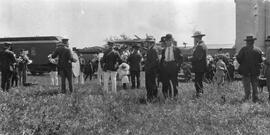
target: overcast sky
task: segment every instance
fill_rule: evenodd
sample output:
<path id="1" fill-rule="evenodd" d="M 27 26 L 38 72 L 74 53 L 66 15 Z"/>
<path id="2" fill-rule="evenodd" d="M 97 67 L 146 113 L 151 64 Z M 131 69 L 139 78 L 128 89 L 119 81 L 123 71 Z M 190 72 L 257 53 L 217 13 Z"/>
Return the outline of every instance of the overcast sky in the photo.
<path id="1" fill-rule="evenodd" d="M 70 42 L 72 46 L 82 47 L 98 45 L 102 45 L 106 43 L 104 39 L 114 36 L 125 34 L 133 38 L 135 34 L 143 38 L 147 35 L 153 35 L 159 41 L 161 36 L 171 33 L 178 42 L 179 46 L 183 41 L 193 44 L 192 34 L 195 30 L 199 30 L 207 35 L 204 39 L 206 43 L 213 44 L 234 44 L 235 40 L 235 5 L 234 0 L 0 0 L 0 37 L 25 36 L 43 36 L 52 35 L 70 38 Z"/>

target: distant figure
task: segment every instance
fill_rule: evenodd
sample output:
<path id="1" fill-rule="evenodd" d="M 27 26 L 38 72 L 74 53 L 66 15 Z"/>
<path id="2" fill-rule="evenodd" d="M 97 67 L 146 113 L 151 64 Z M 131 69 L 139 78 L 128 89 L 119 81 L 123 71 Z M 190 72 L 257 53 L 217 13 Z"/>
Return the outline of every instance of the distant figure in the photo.
<path id="1" fill-rule="evenodd" d="M 81 53 L 80 55 L 77 51 L 76 54 L 78 54 L 80 67 L 79 76 L 75 77 L 74 79 L 76 84 L 84 84 L 85 82 L 85 77 L 84 79 L 85 72 L 84 72 L 86 64 L 86 63 L 85 59 Z M 75 51 L 74 49 L 73 51 Z"/>
<path id="2" fill-rule="evenodd" d="M 89 76 L 89 78 L 90 82 L 92 79 L 93 74 L 94 72 L 94 68 L 91 60 L 89 60 L 86 64 L 84 68 L 84 72 L 85 76 L 84 80 L 86 81 Z"/>
<path id="3" fill-rule="evenodd" d="M 235 77 L 234 76 L 235 69 L 233 64 L 233 60 L 229 60 L 229 62 L 227 66 L 228 74 L 227 78 L 228 78 L 229 81 L 233 81 Z"/>
<path id="4" fill-rule="evenodd" d="M 14 66 L 14 69 L 12 73 L 11 86 L 14 87 L 18 87 L 19 81 L 19 73 L 18 66 L 18 62 L 16 62 Z M 15 57 L 16 59 L 17 61 L 17 57 Z"/>
<path id="5" fill-rule="evenodd" d="M 109 79 L 111 79 L 112 85 L 112 91 L 113 93 L 117 93 L 117 80 L 116 82 L 117 70 L 118 68 L 121 63 L 121 60 L 119 52 L 115 49 L 119 49 L 113 43 L 109 42 L 108 44 L 109 46 L 109 50 L 107 50 L 104 54 L 102 63 L 103 67 L 104 75 L 104 90 L 105 92 L 109 92 L 108 83 L 109 85 Z"/>
<path id="6" fill-rule="evenodd" d="M 205 78 L 207 82 L 208 83 L 212 83 L 213 81 L 213 77 L 214 79 L 216 69 L 214 68 L 216 68 L 214 60 L 213 60 L 209 61 L 209 63 L 207 65 L 207 69 L 205 74 Z"/>
<path id="7" fill-rule="evenodd" d="M 128 78 L 130 66 L 126 63 L 122 63 L 119 67 L 118 71 L 119 77 L 121 80 L 121 84 L 122 82 L 123 89 L 127 89 L 127 85 L 129 82 L 129 76 Z"/>
<path id="8" fill-rule="evenodd" d="M 27 55 L 27 51 L 23 49 L 21 49 L 20 52 L 18 60 L 18 65 L 19 79 L 19 83 L 20 85 L 24 85 L 24 86 L 26 85 L 27 73 L 28 68 L 27 66 L 30 62 L 31 64 L 31 62 Z"/>
<path id="9" fill-rule="evenodd" d="M 242 80 L 245 91 L 245 95 L 243 99 L 243 101 L 245 101 L 249 100 L 251 93 L 251 87 L 249 86 L 252 86 L 252 98 L 253 102 L 257 102 L 260 101 L 258 97 L 258 92 L 257 88 L 258 84 L 258 78 L 260 74 L 262 59 L 262 51 L 258 48 L 254 46 L 254 43 L 256 39 L 252 36 L 247 36 L 245 40 L 247 45 L 240 49 L 240 50 L 237 56 L 237 60 L 240 65 L 238 70 L 241 75 L 243 76 Z"/>
<path id="10" fill-rule="evenodd" d="M 52 56 L 52 58 L 54 58 L 58 57 L 59 59 L 58 66 L 61 78 L 61 93 L 66 93 L 66 79 L 67 79 L 69 84 L 69 88 L 70 92 L 73 92 L 73 87 L 72 80 L 73 76 L 72 69 L 72 62 L 76 62 L 76 59 L 73 58 L 71 51 L 68 47 L 69 46 L 68 41 L 68 39 L 62 39 L 62 43 L 58 44 L 58 46 Z"/>
<path id="11" fill-rule="evenodd" d="M 158 51 L 155 44 L 155 40 L 149 40 L 148 42 L 147 40 L 148 48 L 146 56 L 145 65 L 144 67 L 145 71 L 145 83 L 147 95 L 147 99 L 150 103 L 151 102 L 156 98 L 157 98 L 158 91 L 157 88 L 157 83 L 156 81 L 158 72 L 159 60 L 158 55 Z"/>
<path id="12" fill-rule="evenodd" d="M 163 48 L 161 60 L 162 67 L 161 71 L 163 75 L 162 76 L 161 81 L 162 79 L 162 91 L 166 99 L 168 97 L 175 98 L 178 96 L 178 88 L 177 90 L 178 82 L 178 73 L 180 69 L 183 59 L 180 49 L 175 46 L 174 47 L 174 42 L 175 42 L 171 34 L 167 34 L 165 37 L 165 42 L 166 46 L 164 50 Z"/>
<path id="13" fill-rule="evenodd" d="M 227 68 L 225 63 L 220 56 L 217 60 L 216 65 L 215 80 L 216 83 L 218 87 L 217 86 L 217 90 L 221 93 L 221 98 L 225 103 L 225 93 L 221 88 L 221 86 L 223 86 L 225 82 L 226 72 L 227 74 Z"/>
<path id="14" fill-rule="evenodd" d="M 98 55 L 97 64 L 97 75 L 98 83 L 101 85 L 103 81 L 104 77 L 103 74 L 104 76 L 103 71 L 103 70 L 101 66 L 101 61 L 102 57 L 100 52 Z"/>
<path id="15" fill-rule="evenodd" d="M 202 39 L 203 36 L 205 36 L 205 34 L 203 34 L 199 31 L 196 31 L 192 37 L 194 38 L 194 48 L 192 60 L 192 69 L 195 74 L 195 82 L 194 80 L 196 91 L 196 96 L 197 98 L 201 96 L 202 95 L 204 91 L 203 90 L 203 79 L 204 75 L 207 70 L 207 48 L 203 40 Z"/>
<path id="16" fill-rule="evenodd" d="M 57 66 L 58 62 L 58 58 L 53 59 L 52 56 L 52 55 L 51 53 L 48 57 L 50 64 L 49 62 L 50 71 L 50 75 L 51 83 L 49 83 L 53 86 L 57 86 L 59 85 L 58 80 L 58 71 Z"/>
<path id="17" fill-rule="evenodd" d="M 265 54 L 266 54 L 266 58 L 264 64 L 265 62 L 265 72 L 264 76 L 266 77 L 266 82 L 268 90 L 268 95 L 269 93 L 268 100 L 269 102 L 270 100 L 270 46 L 269 48 L 270 44 L 269 45 L 270 41 L 269 43 L 270 39 L 270 36 L 268 36 L 266 40 L 266 46 L 268 46 L 268 47 Z"/>
<path id="18" fill-rule="evenodd" d="M 12 45 L 12 43 L 7 42 L 5 43 L 4 44 L 4 50 L 1 55 L 1 87 L 3 91 L 8 92 L 10 88 L 10 84 L 13 70 L 14 70 L 14 68 L 16 61 L 15 54 L 11 51 L 10 50 L 10 49 Z"/>
<path id="19" fill-rule="evenodd" d="M 188 82 L 192 79 L 192 74 L 191 70 L 192 68 L 191 64 L 186 61 L 187 62 L 183 62 L 181 68 L 182 66 L 185 81 Z"/>
<path id="20" fill-rule="evenodd" d="M 127 61 L 130 66 L 130 73 L 132 85 L 132 89 L 134 89 L 137 85 L 137 88 L 140 88 L 140 75 L 142 56 L 139 51 L 139 47 L 138 45 L 134 45 L 133 47 L 133 51 L 131 55 L 128 57 Z"/>

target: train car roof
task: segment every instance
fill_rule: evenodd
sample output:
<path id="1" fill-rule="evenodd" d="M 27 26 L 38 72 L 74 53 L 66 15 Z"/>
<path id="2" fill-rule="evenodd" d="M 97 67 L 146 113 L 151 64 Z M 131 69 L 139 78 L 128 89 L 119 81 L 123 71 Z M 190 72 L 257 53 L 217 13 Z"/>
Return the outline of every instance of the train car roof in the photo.
<path id="1" fill-rule="evenodd" d="M 8 37 L 0 38 L 0 43 L 3 42 L 21 43 L 41 43 L 39 42 L 46 43 L 51 42 L 55 43 L 60 41 L 64 38 L 60 36 L 38 36 L 36 37 Z"/>

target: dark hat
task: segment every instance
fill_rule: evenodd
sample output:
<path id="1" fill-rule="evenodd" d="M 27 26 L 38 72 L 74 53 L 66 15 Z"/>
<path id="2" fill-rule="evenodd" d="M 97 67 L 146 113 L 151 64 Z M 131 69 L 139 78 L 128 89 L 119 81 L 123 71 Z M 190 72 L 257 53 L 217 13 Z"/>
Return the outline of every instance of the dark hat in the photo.
<path id="1" fill-rule="evenodd" d="M 224 48 L 219 48 L 218 51 L 222 51 L 223 49 Z"/>
<path id="2" fill-rule="evenodd" d="M 62 40 L 62 45 L 68 45 L 68 43 L 69 39 L 65 38 L 63 39 Z"/>
<path id="3" fill-rule="evenodd" d="M 266 40 L 264 41 L 270 41 L 270 36 L 267 36 Z"/>
<path id="4" fill-rule="evenodd" d="M 203 35 L 200 31 L 196 31 L 196 33 L 195 31 L 192 37 L 194 38 L 195 37 L 201 37 L 206 35 L 204 33 Z"/>
<path id="5" fill-rule="evenodd" d="M 149 42 L 155 42 L 155 38 L 151 36 L 147 36 L 146 40 L 144 41 Z"/>
<path id="6" fill-rule="evenodd" d="M 163 35 L 160 40 L 161 43 L 164 43 L 166 39 L 165 35 L 164 37 Z"/>
<path id="7" fill-rule="evenodd" d="M 10 42 L 5 42 L 4 44 L 4 48 L 7 48 L 12 46 L 12 43 Z"/>
<path id="8" fill-rule="evenodd" d="M 244 41 L 253 41 L 257 39 L 258 38 L 253 37 L 253 35 L 249 35 L 251 36 L 247 36 L 245 40 L 244 38 Z"/>
<path id="9" fill-rule="evenodd" d="M 63 44 L 64 43 L 68 42 L 69 39 L 65 38 L 63 39 L 62 40 Z"/>
<path id="10" fill-rule="evenodd" d="M 114 43 L 110 41 L 108 41 L 107 45 L 112 46 Z"/>
<path id="11" fill-rule="evenodd" d="M 173 40 L 173 38 L 172 34 L 167 34 L 165 37 L 165 39 L 166 41 L 171 40 Z"/>
<path id="12" fill-rule="evenodd" d="M 141 47 L 137 44 L 136 44 L 132 46 L 132 48 L 137 49 L 139 49 Z"/>

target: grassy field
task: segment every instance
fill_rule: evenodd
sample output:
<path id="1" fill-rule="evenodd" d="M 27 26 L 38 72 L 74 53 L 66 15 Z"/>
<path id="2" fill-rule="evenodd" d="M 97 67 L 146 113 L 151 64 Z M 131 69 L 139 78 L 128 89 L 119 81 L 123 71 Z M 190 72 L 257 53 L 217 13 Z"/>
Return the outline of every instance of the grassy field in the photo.
<path id="1" fill-rule="evenodd" d="M 160 101 L 152 104 L 148 103 L 146 104 L 142 102 L 146 93 L 144 88 L 140 89 L 126 90 L 119 89 L 118 95 L 106 94 L 102 92 L 101 87 L 96 84 L 96 79 L 83 85 L 75 85 L 75 89 L 78 91 L 77 94 L 57 94 L 60 88 L 49 86 L 49 75 L 29 77 L 28 82 L 38 83 L 38 85 L 27 87 L 12 88 L 9 93 L 0 92 L 0 134 L 9 135 L 26 135 L 30 134 L 37 135 L 120 135 L 190 135 L 209 135 L 226 134 L 230 135 L 263 134 L 270 134 L 270 107 L 267 98 L 268 92 L 265 91 L 258 96 L 265 102 L 259 104 L 255 104 L 251 102 L 241 103 L 243 95 L 243 89 L 240 82 L 227 83 L 223 89 L 226 93 L 226 104 L 221 101 L 219 92 L 215 86 L 205 84 L 205 93 L 199 100 L 193 97 L 195 91 L 193 83 L 179 83 L 179 96 L 177 101 L 173 100 L 164 100 L 159 92 Z"/>

